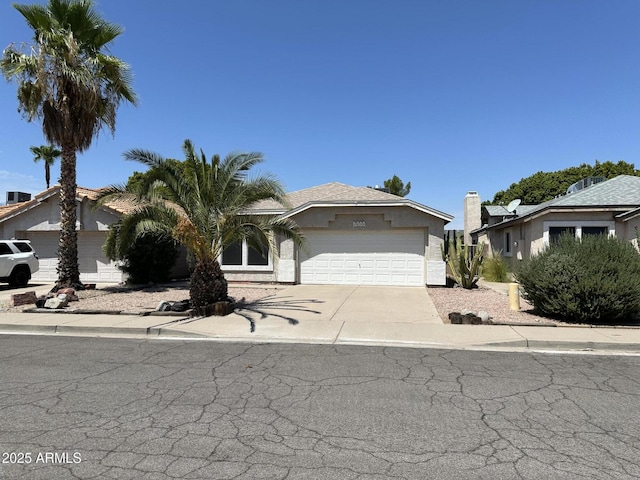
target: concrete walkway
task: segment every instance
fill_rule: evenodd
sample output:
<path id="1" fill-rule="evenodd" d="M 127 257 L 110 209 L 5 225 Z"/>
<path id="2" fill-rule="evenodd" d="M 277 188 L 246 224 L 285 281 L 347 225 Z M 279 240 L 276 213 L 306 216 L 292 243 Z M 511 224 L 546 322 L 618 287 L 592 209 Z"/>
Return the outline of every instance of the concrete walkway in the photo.
<path id="1" fill-rule="evenodd" d="M 443 324 L 425 289 L 417 287 L 313 286 L 296 285 L 281 290 L 272 296 L 246 306 L 225 317 L 191 318 L 184 316 L 161 314 L 144 316 L 45 312 L 31 313 L 0 312 L 0 333 L 53 334 L 103 336 L 143 336 L 151 338 L 184 338 L 267 343 L 273 342 L 379 345 L 474 349 L 511 349 L 598 350 L 640 353 L 640 328 L 609 328 L 460 325 Z"/>

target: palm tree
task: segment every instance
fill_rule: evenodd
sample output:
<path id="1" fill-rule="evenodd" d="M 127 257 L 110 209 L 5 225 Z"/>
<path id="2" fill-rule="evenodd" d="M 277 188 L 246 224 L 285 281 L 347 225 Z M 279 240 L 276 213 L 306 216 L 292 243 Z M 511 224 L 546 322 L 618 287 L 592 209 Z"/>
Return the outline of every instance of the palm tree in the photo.
<path id="1" fill-rule="evenodd" d="M 49 189 L 50 187 L 50 167 L 54 164 L 56 159 L 60 157 L 61 151 L 51 145 L 43 145 L 39 147 L 31 146 L 30 150 L 34 156 L 34 162 L 43 161 L 45 166 L 45 172 L 46 188 Z"/>
<path id="2" fill-rule="evenodd" d="M 136 97 L 130 85 L 131 78 L 128 65 L 108 53 L 109 44 L 123 32 L 119 26 L 106 22 L 94 9 L 91 0 L 49 0 L 46 5 L 14 5 L 34 32 L 34 45 L 22 48 L 12 44 L 4 50 L 0 67 L 5 78 L 18 82 L 18 95 L 19 109 L 29 121 L 41 118 L 45 140 L 61 149 L 60 206 L 61 207 L 58 274 L 57 287 L 70 286 L 82 288 L 79 277 L 76 222 L 76 153 L 86 151 L 100 130 L 106 126 L 114 134 L 117 108 L 124 100 L 136 104 Z"/>
<path id="3" fill-rule="evenodd" d="M 149 167 L 141 182 L 133 186 L 113 186 L 102 191 L 98 203 L 116 199 L 126 199 L 135 205 L 134 211 L 127 215 L 111 230 L 105 249 L 112 256 L 121 257 L 139 236 L 150 233 L 168 235 L 186 247 L 195 258 L 196 264 L 191 276 L 190 293 L 192 304 L 197 313 L 204 315 L 207 305 L 227 298 L 227 283 L 218 261 L 225 247 L 243 240 L 258 251 L 277 254 L 276 236 L 293 239 L 298 246 L 304 245 L 304 239 L 298 225 L 291 220 L 272 215 L 252 215 L 248 209 L 260 200 L 274 200 L 283 205 L 287 205 L 284 189 L 275 178 L 267 174 L 249 175 L 249 170 L 263 161 L 261 153 L 231 153 L 221 160 L 217 154 L 208 161 L 202 149 L 198 155 L 190 139 L 183 143 L 185 161 L 181 162 L 164 158 L 152 152 L 136 149 L 127 151 L 124 155 L 125 159 L 139 162 Z"/>

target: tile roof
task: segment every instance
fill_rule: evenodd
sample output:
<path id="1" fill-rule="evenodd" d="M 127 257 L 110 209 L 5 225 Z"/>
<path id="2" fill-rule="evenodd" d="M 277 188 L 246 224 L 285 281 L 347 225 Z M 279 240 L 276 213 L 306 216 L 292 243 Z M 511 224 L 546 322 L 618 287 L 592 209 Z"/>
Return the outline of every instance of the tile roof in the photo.
<path id="1" fill-rule="evenodd" d="M 10 205 L 0 206 L 0 221 L 14 213 L 24 209 L 28 209 L 40 203 L 42 200 L 54 195 L 59 191 L 61 185 L 55 185 L 33 196 L 31 200 Z M 134 205 L 129 202 L 122 200 L 108 201 L 104 206 L 119 214 L 126 214 L 133 210 Z M 97 198 L 101 189 L 92 189 L 81 187 L 77 187 L 76 194 L 78 199 L 86 199 L 93 201 Z"/>
<path id="2" fill-rule="evenodd" d="M 118 213 L 123 214 L 127 214 L 133 211 L 135 207 L 133 203 L 123 199 L 115 199 L 104 203 L 103 206 L 108 208 Z M 81 198 L 87 198 L 88 200 L 95 201 L 102 189 L 92 189 L 80 187 L 77 187 L 77 196 Z"/>

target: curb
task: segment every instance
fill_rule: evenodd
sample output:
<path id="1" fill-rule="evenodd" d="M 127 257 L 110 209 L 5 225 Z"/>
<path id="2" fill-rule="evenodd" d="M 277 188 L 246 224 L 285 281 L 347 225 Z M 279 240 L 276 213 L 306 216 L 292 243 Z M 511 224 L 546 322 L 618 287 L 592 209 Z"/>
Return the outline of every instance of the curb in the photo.
<path id="1" fill-rule="evenodd" d="M 640 344 L 631 343 L 554 341 L 544 340 L 530 340 L 526 338 L 513 341 L 469 344 L 461 344 L 382 340 L 367 341 L 366 339 L 356 340 L 342 340 L 338 338 L 331 341 L 316 341 L 307 339 L 303 341 L 273 337 L 267 338 L 258 338 L 250 336 L 235 337 L 213 336 L 166 328 L 166 324 L 144 328 L 140 327 L 101 327 L 53 325 L 49 326 L 42 325 L 0 324 L 0 334 L 19 334 L 74 335 L 85 336 L 94 335 L 124 337 L 146 337 L 150 339 L 178 339 L 238 343 L 327 344 L 337 345 L 372 346 L 407 348 L 425 348 L 477 350 L 495 349 L 509 351 L 515 349 L 530 352 L 537 350 L 571 351 L 578 352 L 601 352 L 605 354 L 609 352 L 620 353 L 625 352 L 640 353 Z"/>
<path id="2" fill-rule="evenodd" d="M 59 314 L 72 314 L 95 315 L 115 315 L 138 316 L 159 316 L 192 318 L 189 315 L 189 311 L 182 312 L 164 311 L 143 311 L 109 310 L 76 309 L 72 310 L 60 309 L 30 308 L 22 311 L 21 313 L 36 313 Z"/>

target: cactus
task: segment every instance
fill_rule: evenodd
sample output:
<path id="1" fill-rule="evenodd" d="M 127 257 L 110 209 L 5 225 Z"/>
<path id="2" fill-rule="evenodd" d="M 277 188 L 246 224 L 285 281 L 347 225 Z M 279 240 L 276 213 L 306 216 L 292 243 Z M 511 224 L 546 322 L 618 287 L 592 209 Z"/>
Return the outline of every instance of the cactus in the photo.
<path id="1" fill-rule="evenodd" d="M 463 245 L 461 239 L 456 236 L 454 231 L 454 239 L 448 234 L 445 242 L 441 247 L 442 255 L 449 268 L 449 276 L 460 286 L 466 289 L 471 289 L 475 287 L 479 277 L 480 266 L 483 260 L 484 242 L 476 246 Z"/>

